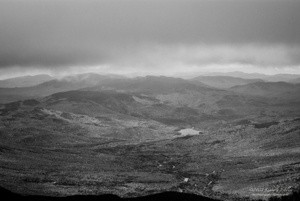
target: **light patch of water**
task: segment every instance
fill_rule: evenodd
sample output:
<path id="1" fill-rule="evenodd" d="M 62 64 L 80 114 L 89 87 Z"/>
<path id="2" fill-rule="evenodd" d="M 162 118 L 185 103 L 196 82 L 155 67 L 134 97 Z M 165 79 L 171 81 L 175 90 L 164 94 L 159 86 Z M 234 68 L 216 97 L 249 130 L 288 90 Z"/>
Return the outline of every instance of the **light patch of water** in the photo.
<path id="1" fill-rule="evenodd" d="M 192 128 L 184 128 L 186 129 L 182 129 L 178 131 L 181 135 L 181 136 L 194 135 L 198 135 L 202 132 L 197 130 L 196 130 Z"/>

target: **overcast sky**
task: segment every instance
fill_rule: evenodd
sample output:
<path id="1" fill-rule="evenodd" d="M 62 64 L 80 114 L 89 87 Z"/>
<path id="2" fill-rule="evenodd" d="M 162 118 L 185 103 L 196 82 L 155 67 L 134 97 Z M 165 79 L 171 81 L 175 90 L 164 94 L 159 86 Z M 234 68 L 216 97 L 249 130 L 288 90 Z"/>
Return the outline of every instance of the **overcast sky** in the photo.
<path id="1" fill-rule="evenodd" d="M 25 74 L 49 73 L 54 75 L 85 72 L 139 74 L 160 74 L 169 75 L 192 72 L 233 71 L 255 72 L 271 74 L 278 73 L 300 73 L 300 0 L 294 0 L 159 0 L 58 0 L 0 0 L 0 78 L 10 77 Z"/>

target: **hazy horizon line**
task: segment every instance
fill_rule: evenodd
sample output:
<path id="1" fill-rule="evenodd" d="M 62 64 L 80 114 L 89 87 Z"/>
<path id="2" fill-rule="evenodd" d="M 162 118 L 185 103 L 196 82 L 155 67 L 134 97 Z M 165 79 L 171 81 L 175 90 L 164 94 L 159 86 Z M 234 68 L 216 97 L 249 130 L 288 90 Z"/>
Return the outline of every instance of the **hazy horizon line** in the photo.
<path id="1" fill-rule="evenodd" d="M 269 77 L 267 76 L 286 75 L 293 75 L 300 76 L 300 73 L 279 73 L 271 74 L 255 72 L 249 73 L 250 72 L 238 71 L 232 71 L 224 72 L 220 71 L 206 72 L 193 72 L 184 74 L 180 73 L 174 73 L 171 75 L 161 74 L 141 73 L 137 72 L 131 73 L 110 73 L 98 72 L 86 71 L 88 72 L 64 74 L 59 75 L 51 73 L 39 73 L 27 74 L 15 76 L 11 76 L 3 78 L 0 78 L 1 81 L 11 79 L 25 77 L 30 77 L 42 75 L 46 75 L 56 79 L 60 79 L 65 77 L 72 76 L 88 74 L 94 74 L 108 76 L 110 75 L 121 76 L 128 78 L 145 77 L 149 76 L 160 77 L 166 77 L 187 78 L 191 78 L 199 76 L 222 76 L 237 77 L 239 76 L 231 75 L 229 74 L 234 73 L 239 73 L 247 75 L 259 75 Z"/>

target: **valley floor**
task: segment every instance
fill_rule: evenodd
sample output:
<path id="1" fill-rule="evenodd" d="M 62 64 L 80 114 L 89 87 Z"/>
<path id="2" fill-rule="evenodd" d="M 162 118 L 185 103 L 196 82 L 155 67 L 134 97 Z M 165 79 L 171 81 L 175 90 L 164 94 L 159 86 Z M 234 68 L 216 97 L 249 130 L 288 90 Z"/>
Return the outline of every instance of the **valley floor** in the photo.
<path id="1" fill-rule="evenodd" d="M 222 200 L 243 199 L 266 199 L 272 196 L 279 196 L 290 194 L 299 188 L 300 178 L 300 118 L 293 116 L 289 117 L 267 116 L 250 116 L 246 118 L 224 121 L 204 122 L 194 125 L 194 129 L 202 132 L 182 135 L 178 132 L 184 127 L 180 126 L 163 124 L 156 121 L 124 116 L 109 114 L 98 117 L 59 111 L 54 109 L 28 106 L 23 105 L 14 110 L 7 111 L 4 106 L 1 111 L 0 136 L 0 183 L 2 187 L 21 194 L 56 196 L 62 196 L 82 194 L 114 194 L 124 197 L 134 197 L 167 191 L 188 192 Z M 185 126 L 192 130 L 190 125 Z"/>

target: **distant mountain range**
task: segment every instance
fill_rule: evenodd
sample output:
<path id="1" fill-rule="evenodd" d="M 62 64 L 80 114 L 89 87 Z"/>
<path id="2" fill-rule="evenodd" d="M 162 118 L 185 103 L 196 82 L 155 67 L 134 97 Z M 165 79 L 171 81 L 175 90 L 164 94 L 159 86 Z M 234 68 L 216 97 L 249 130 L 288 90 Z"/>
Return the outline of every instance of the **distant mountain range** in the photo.
<path id="1" fill-rule="evenodd" d="M 199 81 L 207 85 L 219 88 L 228 88 L 237 85 L 248 84 L 248 83 L 265 81 L 272 82 L 281 82 L 279 81 L 296 83 L 299 82 L 300 74 L 284 74 L 268 75 L 256 73 L 247 73 L 237 71 L 233 72 L 229 72 L 225 73 L 220 72 L 208 73 L 202 74 L 190 80 L 194 80 Z M 31 76 L 24 76 L 18 77 L 2 80 L 0 80 L 0 88 L 28 87 L 37 85 L 52 80 L 62 80 L 74 82 L 79 81 L 83 81 L 91 83 L 94 82 L 94 83 L 98 82 L 98 79 L 102 77 L 113 79 L 125 79 L 126 77 L 121 75 L 109 74 L 102 75 L 94 73 L 84 73 L 82 74 L 78 74 L 66 76 L 60 79 L 57 79 L 46 74 L 43 74 Z M 160 77 L 158 76 L 145 76 L 148 77 Z M 135 77 L 137 80 L 142 77 Z M 179 75 L 176 77 L 180 77 Z"/>
<path id="2" fill-rule="evenodd" d="M 206 76 L 227 76 L 240 78 L 247 79 L 261 79 L 265 81 L 274 82 L 278 82 L 282 81 L 287 82 L 292 82 L 292 80 L 299 78 L 300 78 L 300 74 L 282 74 L 268 75 L 256 73 L 247 73 L 236 71 L 235 72 L 231 72 L 221 73 L 222 72 L 209 73 L 203 74 Z"/>
<path id="3" fill-rule="evenodd" d="M 112 79 L 98 85 L 89 89 L 90 90 L 94 90 L 106 88 L 110 89 L 123 90 L 133 92 L 137 92 L 153 94 L 161 94 L 168 93 L 181 92 L 189 90 L 206 90 L 210 87 L 202 83 L 198 83 L 196 85 L 188 80 L 180 79 L 182 78 L 177 78 L 162 76 L 148 76 L 144 77 L 129 78 L 121 79 Z"/>
<path id="4" fill-rule="evenodd" d="M 275 97 L 285 97 L 293 95 L 298 95 L 300 91 L 300 84 L 295 84 L 283 82 L 255 82 L 257 83 L 252 83 L 245 85 L 235 86 L 229 89 L 232 91 L 239 93 L 250 95 L 258 96 Z"/>
<path id="5" fill-rule="evenodd" d="M 44 74 L 40 74 L 40 75 L 29 76 L 25 76 L 13 78 L 2 80 L 0 80 L 0 88 L 6 88 L 23 87 L 28 87 L 40 84 L 54 79 L 54 78 L 48 75 Z"/>
<path id="6" fill-rule="evenodd" d="M 42 97 L 50 95 L 54 93 L 68 91 L 73 90 L 84 89 L 88 90 L 97 91 L 105 89 L 112 89 L 121 91 L 124 90 L 132 92 L 155 93 L 155 94 L 162 93 L 160 94 L 189 90 L 196 90 L 202 88 L 201 90 L 208 89 L 209 87 L 203 84 L 198 84 L 196 85 L 186 80 L 179 78 L 147 76 L 148 77 L 127 78 L 95 74 L 80 74 L 82 75 L 69 76 L 62 79 L 57 79 L 53 80 L 34 86 L 29 87 L 9 88 L 0 88 L 0 102 L 8 102 L 22 99 Z"/>
<path id="7" fill-rule="evenodd" d="M 218 88 L 224 88 L 224 89 L 239 85 L 243 85 L 251 83 L 260 82 L 265 82 L 261 79 L 247 79 L 235 77 L 227 76 L 199 76 L 191 80 L 196 81 L 206 84 L 206 85 Z"/>
<path id="8" fill-rule="evenodd" d="M 300 78 L 296 78 L 296 79 L 291 80 L 292 83 L 300 83 Z"/>
<path id="9" fill-rule="evenodd" d="M 246 73 L 238 71 L 233 71 L 235 72 L 219 72 L 205 73 L 202 75 L 207 76 L 225 76 L 236 77 L 246 79 L 262 79 L 268 77 L 267 75 L 258 73 Z"/>
<path id="10" fill-rule="evenodd" d="M 0 88 L 0 102 L 8 102 L 18 100 L 23 100 L 29 98 L 33 98 L 42 97 L 50 95 L 54 93 L 66 91 L 73 90 L 94 86 L 110 79 L 116 79 L 111 76 L 107 76 L 96 74 L 87 73 L 89 74 L 82 74 L 70 76 L 65 77 L 61 79 L 53 79 L 34 86 L 27 87 L 7 88 Z"/>
<path id="11" fill-rule="evenodd" d="M 229 96 L 260 96 L 266 98 L 275 97 L 289 99 L 295 99 L 299 93 L 299 84 L 294 84 L 298 81 L 294 79 L 295 83 L 279 82 L 268 82 L 261 79 L 248 79 L 229 76 L 200 76 L 190 80 L 163 76 L 148 76 L 144 77 L 128 78 L 120 76 L 108 75 L 101 75 L 93 73 L 80 74 L 69 76 L 59 79 L 53 79 L 33 86 L 8 88 L 4 87 L 0 88 L 0 103 L 4 103 L 31 98 L 42 98 L 55 93 L 76 90 L 94 91 L 111 90 L 128 93 L 134 93 L 150 95 L 155 98 L 175 105 L 200 106 L 210 110 L 216 107 L 216 103 L 223 98 Z M 287 77 L 288 76 L 278 75 L 277 78 Z M 41 77 L 48 78 L 41 75 L 36 77 Z M 29 76 L 25 79 L 31 79 Z M 235 101 L 240 98 L 236 97 Z"/>

